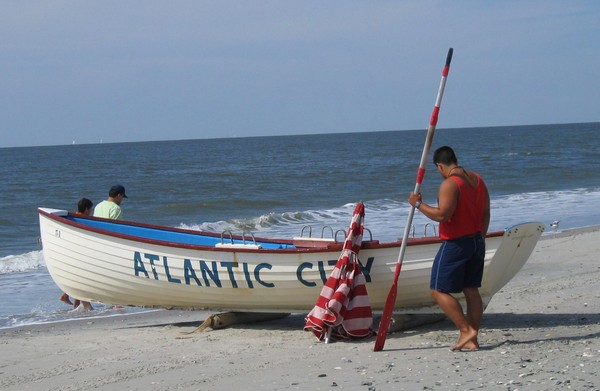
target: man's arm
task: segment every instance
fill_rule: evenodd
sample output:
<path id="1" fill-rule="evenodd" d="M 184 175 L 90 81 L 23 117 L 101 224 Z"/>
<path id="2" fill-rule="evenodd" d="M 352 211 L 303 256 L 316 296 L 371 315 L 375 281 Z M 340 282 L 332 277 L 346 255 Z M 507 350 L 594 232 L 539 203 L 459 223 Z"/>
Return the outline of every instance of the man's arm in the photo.
<path id="1" fill-rule="evenodd" d="M 443 222 L 447 222 L 453 215 L 457 205 L 460 193 L 457 184 L 452 180 L 446 179 L 441 183 L 438 195 L 438 206 L 432 206 L 425 203 L 420 203 L 419 211 L 431 220 L 442 223 Z M 421 195 L 419 194 L 412 193 L 409 199 L 409 203 L 415 207 L 416 202 L 421 200 Z"/>

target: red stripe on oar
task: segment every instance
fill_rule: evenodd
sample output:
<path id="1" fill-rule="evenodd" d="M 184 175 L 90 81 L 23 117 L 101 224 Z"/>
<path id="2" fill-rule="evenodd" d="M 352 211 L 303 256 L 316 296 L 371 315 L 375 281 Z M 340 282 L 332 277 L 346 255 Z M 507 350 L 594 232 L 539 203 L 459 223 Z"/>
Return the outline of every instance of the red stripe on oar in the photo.
<path id="1" fill-rule="evenodd" d="M 417 174 L 416 182 L 420 184 L 422 183 L 425 176 L 426 171 L 427 170 L 423 168 L 419 168 Z"/>
<path id="2" fill-rule="evenodd" d="M 435 126 L 437 125 L 440 108 L 441 107 L 435 106 L 432 112 L 430 120 L 430 124 L 431 126 Z"/>

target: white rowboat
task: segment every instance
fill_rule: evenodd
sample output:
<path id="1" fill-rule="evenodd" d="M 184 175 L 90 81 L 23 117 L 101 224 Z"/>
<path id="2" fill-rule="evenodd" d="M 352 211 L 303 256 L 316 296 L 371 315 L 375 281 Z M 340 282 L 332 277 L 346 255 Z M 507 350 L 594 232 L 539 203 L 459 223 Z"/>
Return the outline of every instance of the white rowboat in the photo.
<path id="1" fill-rule="evenodd" d="M 60 289 L 76 299 L 117 305 L 175 309 L 198 309 L 265 312 L 307 312 L 311 310 L 340 254 L 342 243 L 329 239 L 298 238 L 289 240 L 256 238 L 156 226 L 75 215 L 63 210 L 38 208 L 44 259 L 50 274 Z M 523 223 L 508 228 L 503 232 L 489 233 L 486 239 L 485 271 L 480 291 L 485 304 L 519 271 L 530 255 L 544 229 L 542 223 Z M 429 280 L 432 263 L 440 244 L 439 238 L 409 238 L 398 285 L 398 291 L 395 311 L 401 313 L 433 313 L 439 311 L 429 294 Z M 401 242 L 380 243 L 375 240 L 365 240 L 359 253 L 370 303 L 374 311 L 382 310 L 391 285 Z"/>

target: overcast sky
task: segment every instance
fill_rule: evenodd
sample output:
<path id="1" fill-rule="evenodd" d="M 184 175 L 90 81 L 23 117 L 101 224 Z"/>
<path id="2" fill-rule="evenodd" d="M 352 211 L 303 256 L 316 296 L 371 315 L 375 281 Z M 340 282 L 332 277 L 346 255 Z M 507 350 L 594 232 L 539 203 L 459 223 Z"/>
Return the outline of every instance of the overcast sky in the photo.
<path id="1" fill-rule="evenodd" d="M 437 128 L 540 124 L 600 121 L 600 1 L 248 1 L 4 1 L 0 5 L 0 147 L 90 143 L 371 131 L 426 129 L 435 99 L 448 47 L 455 49 Z"/>

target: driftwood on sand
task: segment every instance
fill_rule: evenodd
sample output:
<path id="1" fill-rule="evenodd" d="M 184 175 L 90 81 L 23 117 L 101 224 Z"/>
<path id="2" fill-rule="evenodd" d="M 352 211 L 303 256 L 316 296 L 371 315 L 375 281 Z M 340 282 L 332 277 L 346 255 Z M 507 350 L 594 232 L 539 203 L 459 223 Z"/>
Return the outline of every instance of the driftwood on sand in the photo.
<path id="1" fill-rule="evenodd" d="M 227 328 L 239 324 L 247 324 L 259 322 L 279 319 L 287 317 L 290 313 L 271 313 L 249 312 L 224 312 L 222 313 L 214 314 L 207 317 L 207 319 L 194 330 L 185 334 L 189 334 L 204 331 L 208 329 L 211 330 L 215 330 Z"/>

